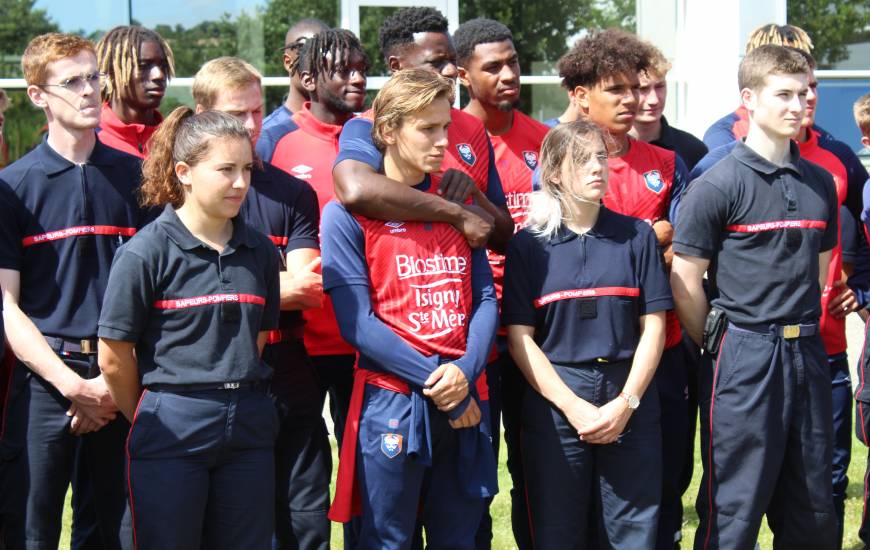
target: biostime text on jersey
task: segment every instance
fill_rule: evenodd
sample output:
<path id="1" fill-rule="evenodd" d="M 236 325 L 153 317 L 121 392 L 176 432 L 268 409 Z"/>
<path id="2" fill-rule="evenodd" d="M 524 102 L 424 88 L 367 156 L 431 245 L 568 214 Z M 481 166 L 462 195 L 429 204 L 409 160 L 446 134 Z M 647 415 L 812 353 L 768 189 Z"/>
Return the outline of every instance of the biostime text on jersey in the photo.
<path id="1" fill-rule="evenodd" d="M 467 316 L 462 305 L 462 292 L 455 286 L 467 275 L 468 261 L 467 257 L 437 255 L 427 258 L 399 254 L 395 257 L 398 280 L 406 280 L 422 277 L 430 278 L 434 276 L 443 275 L 445 277 L 423 284 L 408 283 L 413 291 L 414 303 L 419 310 L 408 313 L 409 328 L 422 339 L 434 338 L 445 334 L 456 328 L 465 326 Z"/>

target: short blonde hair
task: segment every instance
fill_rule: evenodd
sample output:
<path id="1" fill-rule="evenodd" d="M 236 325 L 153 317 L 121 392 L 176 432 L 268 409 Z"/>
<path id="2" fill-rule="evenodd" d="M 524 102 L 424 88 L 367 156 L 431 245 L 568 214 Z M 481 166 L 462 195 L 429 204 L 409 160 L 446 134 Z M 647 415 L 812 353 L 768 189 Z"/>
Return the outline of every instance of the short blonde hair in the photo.
<path id="1" fill-rule="evenodd" d="M 665 77 L 672 67 L 672 65 L 658 47 L 649 42 L 644 42 L 648 49 L 649 55 L 649 67 L 642 72 L 649 77 Z"/>
<path id="2" fill-rule="evenodd" d="M 192 88 L 192 93 L 195 103 L 207 110 L 213 108 L 221 92 L 228 89 L 234 91 L 243 89 L 254 84 L 261 86 L 262 74 L 249 63 L 238 57 L 223 56 L 206 62 L 196 74 Z"/>
<path id="3" fill-rule="evenodd" d="M 860 97 L 855 103 L 853 109 L 855 120 L 861 132 L 862 136 L 870 138 L 870 92 Z"/>
<path id="4" fill-rule="evenodd" d="M 95 55 L 95 48 L 92 42 L 77 35 L 61 33 L 47 33 L 33 38 L 28 44 L 21 59 L 21 67 L 27 85 L 38 85 L 46 83 L 47 75 L 47 67 L 49 63 L 77 55 L 80 51 L 88 51 Z"/>
<path id="5" fill-rule="evenodd" d="M 381 151 L 387 146 L 384 137 L 385 131 L 400 127 L 404 118 L 428 107 L 437 100 L 443 98 L 452 104 L 454 97 L 454 85 L 452 81 L 430 70 L 415 68 L 398 71 L 386 82 L 377 95 L 372 105 L 373 115 L 372 140 Z"/>
<path id="6" fill-rule="evenodd" d="M 777 45 L 790 47 L 801 50 L 807 53 L 811 53 L 813 46 L 812 40 L 806 32 L 799 27 L 791 25 L 785 25 L 767 24 L 759 27 L 752 32 L 747 41 L 745 53 L 747 54 L 756 48 L 763 45 Z"/>

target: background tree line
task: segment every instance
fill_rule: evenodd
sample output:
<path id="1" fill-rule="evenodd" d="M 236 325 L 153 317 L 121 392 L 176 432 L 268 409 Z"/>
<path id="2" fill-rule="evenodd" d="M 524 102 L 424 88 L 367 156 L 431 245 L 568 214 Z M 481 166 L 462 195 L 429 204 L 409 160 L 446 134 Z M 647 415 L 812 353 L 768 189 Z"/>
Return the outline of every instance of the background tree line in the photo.
<path id="1" fill-rule="evenodd" d="M 178 25 L 157 25 L 154 29 L 167 39 L 173 48 L 177 76 L 192 76 L 204 62 L 220 55 L 242 56 L 268 76 L 285 76 L 280 54 L 285 34 L 290 24 L 303 18 L 315 17 L 333 25 L 339 24 L 338 2 L 315 2 L 311 0 L 269 0 L 263 5 L 236 15 L 225 14 L 216 20 L 202 22 L 188 28 Z M 460 0 L 460 22 L 479 16 L 498 19 L 513 31 L 523 74 L 533 73 L 532 64 L 550 66 L 564 53 L 570 41 L 585 31 L 616 26 L 631 30 L 635 29 L 635 0 L 539 0 L 533 3 L 522 0 Z M 865 0 L 791 0 L 788 4 L 788 21 L 806 29 L 815 41 L 815 55 L 822 69 L 848 57 L 847 44 L 869 39 L 870 11 Z M 35 0 L 0 0 L 0 77 L 21 77 L 19 62 L 21 53 L 30 39 L 41 33 L 59 30 L 59 25 L 44 10 L 34 9 Z M 11 94 L 11 103 L 4 132 L 10 147 L 10 159 L 17 158 L 36 142 L 43 123 L 42 114 L 32 107 L 21 92 Z M 377 31 L 382 21 L 394 8 L 362 8 L 360 38 L 373 63 L 371 75 L 387 74 L 377 46 Z M 269 87 L 266 96 L 266 106 L 269 111 L 280 103 L 285 90 Z M 171 96 L 164 100 L 163 111 L 168 112 L 180 102 Z M 87 36 L 97 41 L 104 31 L 98 31 Z"/>

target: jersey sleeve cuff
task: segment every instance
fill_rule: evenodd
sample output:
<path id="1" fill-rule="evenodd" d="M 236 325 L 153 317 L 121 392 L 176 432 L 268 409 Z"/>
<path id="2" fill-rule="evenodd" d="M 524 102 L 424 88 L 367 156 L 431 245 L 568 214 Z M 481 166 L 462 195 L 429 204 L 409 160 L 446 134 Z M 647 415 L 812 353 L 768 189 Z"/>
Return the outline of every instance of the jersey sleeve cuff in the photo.
<path id="1" fill-rule="evenodd" d="M 501 324 L 504 326 L 512 325 L 535 326 L 535 321 L 533 316 L 524 315 L 516 314 L 503 314 L 501 320 Z"/>
<path id="2" fill-rule="evenodd" d="M 138 341 L 141 333 L 128 330 L 103 325 L 99 325 L 97 334 L 99 338 L 104 338 L 110 340 L 129 342 L 133 342 L 134 343 Z"/>
<path id="3" fill-rule="evenodd" d="M 285 248 L 285 253 L 295 250 L 308 248 L 313 249 L 319 249 L 320 247 L 319 243 L 316 238 L 310 237 L 305 237 L 303 238 L 293 239 L 289 240 Z"/>
<path id="4" fill-rule="evenodd" d="M 645 315 L 664 311 L 673 310 L 675 307 L 672 297 L 663 297 L 645 301 L 645 304 L 641 304 L 640 311 L 641 315 Z"/>
<path id="5" fill-rule="evenodd" d="M 472 398 L 469 392 L 464 399 L 455 407 L 451 410 L 446 412 L 447 416 L 452 420 L 456 420 L 462 416 L 465 412 L 469 405 Z M 470 380 L 468 384 L 473 384 Z"/>
<path id="6" fill-rule="evenodd" d="M 380 169 L 380 160 L 376 160 L 373 155 L 370 155 L 360 151 L 354 150 L 341 150 L 335 160 L 332 166 L 336 166 L 343 161 L 348 160 L 352 160 L 364 163 L 376 171 Z"/>
<path id="7" fill-rule="evenodd" d="M 369 280 L 364 277 L 349 277 L 345 278 L 324 279 L 323 284 L 324 291 L 329 291 L 336 288 L 344 286 L 370 286 Z"/>
<path id="8" fill-rule="evenodd" d="M 675 253 L 710 260 L 713 255 L 712 251 L 691 244 L 675 241 L 673 243 L 673 249 Z"/>

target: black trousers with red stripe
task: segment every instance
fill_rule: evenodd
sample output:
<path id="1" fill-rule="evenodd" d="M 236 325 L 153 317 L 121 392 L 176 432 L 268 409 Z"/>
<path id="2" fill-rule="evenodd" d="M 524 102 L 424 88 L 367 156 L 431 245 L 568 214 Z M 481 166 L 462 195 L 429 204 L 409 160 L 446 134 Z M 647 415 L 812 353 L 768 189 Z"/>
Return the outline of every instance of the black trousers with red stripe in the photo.
<path id="1" fill-rule="evenodd" d="M 836 523 L 831 489 L 832 437 L 830 374 L 824 347 L 818 334 L 791 339 L 779 337 L 774 328 L 765 333 L 742 329 L 731 324 L 726 332 L 717 357 L 704 356 L 699 375 L 699 401 L 701 412 L 701 443 L 704 472 L 696 505 L 700 521 L 695 538 L 695 550 L 725 548 L 750 550 L 754 548 L 763 516 L 767 514 L 776 548 L 824 550 L 836 548 Z"/>

